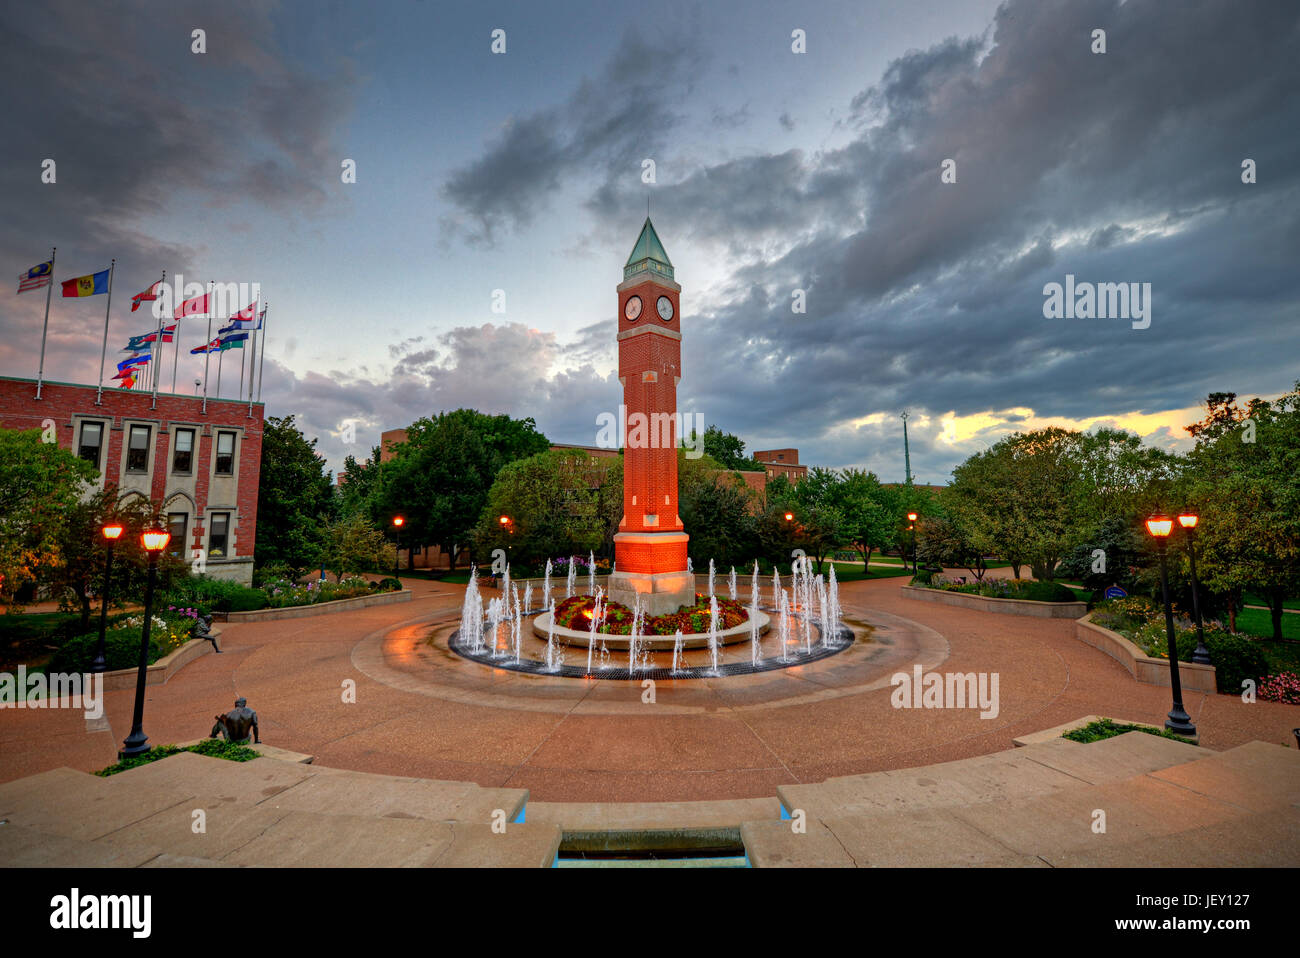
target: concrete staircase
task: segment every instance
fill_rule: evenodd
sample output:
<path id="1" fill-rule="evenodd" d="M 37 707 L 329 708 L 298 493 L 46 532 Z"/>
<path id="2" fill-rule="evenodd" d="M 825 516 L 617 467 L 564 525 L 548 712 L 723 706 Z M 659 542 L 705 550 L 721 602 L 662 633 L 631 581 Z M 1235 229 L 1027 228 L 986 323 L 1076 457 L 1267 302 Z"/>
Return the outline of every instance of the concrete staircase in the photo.
<path id="1" fill-rule="evenodd" d="M 299 763 L 289 752 L 240 764 L 185 752 L 106 779 L 63 768 L 0 785 L 0 866 L 432 866 L 545 867 L 557 864 L 562 839 L 571 856 L 635 849 L 668 858 L 687 848 L 745 848 L 720 863 L 762 866 L 1300 866 L 1300 751 L 1256 742 L 1219 753 L 1136 731 L 1085 746 L 1052 736 L 1011 751 L 924 767 L 848 776 L 778 788 L 778 799 L 638 804 L 535 803 L 525 811 L 527 791 L 357 772 Z M 605 864 L 654 865 L 645 859 L 613 862 Z"/>
<path id="2" fill-rule="evenodd" d="M 435 781 L 347 771 L 262 757 L 246 764 L 182 753 L 108 778 L 61 768 L 0 786 L 0 862 L 7 866 L 434 866 L 543 867 L 553 863 L 560 843 L 560 829 L 553 825 L 519 822 L 528 794 L 526 790 L 483 788 L 472 783 Z"/>
<path id="3" fill-rule="evenodd" d="M 751 864 L 758 866 L 866 867 L 871 866 L 1300 866 L 1300 751 L 1253 741 L 1220 754 L 1136 731 L 1116 737 L 1084 745 L 1059 738 L 1012 751 L 925 767 L 834 778 L 817 784 L 780 787 L 782 822 L 746 822 L 740 830 Z M 795 831 L 802 810 L 807 831 Z"/>

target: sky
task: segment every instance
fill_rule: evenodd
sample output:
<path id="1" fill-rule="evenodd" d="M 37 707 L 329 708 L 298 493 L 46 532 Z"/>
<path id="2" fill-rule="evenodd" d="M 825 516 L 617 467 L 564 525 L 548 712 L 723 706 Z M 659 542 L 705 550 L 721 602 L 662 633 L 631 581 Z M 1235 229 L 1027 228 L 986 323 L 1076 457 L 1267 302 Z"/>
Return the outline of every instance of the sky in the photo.
<path id="1" fill-rule="evenodd" d="M 257 284 L 268 307 L 262 394 L 268 416 L 293 415 L 335 470 L 349 453 L 364 459 L 384 431 L 459 406 L 531 418 L 553 442 L 595 444 L 602 414 L 618 410 L 614 291 L 648 209 L 682 284 L 683 369 L 677 405 L 760 449 L 797 447 L 805 464 L 873 469 L 885 482 L 903 479 L 901 411 L 907 410 L 913 475 L 940 484 L 963 459 L 1019 429 L 1116 425 L 1177 450 L 1210 391 L 1276 397 L 1300 379 L 1300 10 L 1290 0 L 1092 0 L 578 3 L 292 2 L 42 3 L 39 8 L 4 1 L 0 78 L 10 112 L 0 147 L 0 253 L 14 284 L 0 299 L 0 375 L 36 378 L 45 296 L 15 293 L 18 275 L 57 249 L 56 281 L 116 265 L 109 321 L 109 374 L 127 337 L 155 323 L 129 299 L 161 276 Z M 62 299 L 55 288 L 44 373 L 52 381 L 98 382 L 105 297 Z M 1048 315 L 1046 288 L 1074 284 L 1135 284 L 1143 316 Z M 177 391 L 194 393 L 207 322 L 182 319 Z M 223 359 L 222 396 L 239 391 L 234 351 Z"/>

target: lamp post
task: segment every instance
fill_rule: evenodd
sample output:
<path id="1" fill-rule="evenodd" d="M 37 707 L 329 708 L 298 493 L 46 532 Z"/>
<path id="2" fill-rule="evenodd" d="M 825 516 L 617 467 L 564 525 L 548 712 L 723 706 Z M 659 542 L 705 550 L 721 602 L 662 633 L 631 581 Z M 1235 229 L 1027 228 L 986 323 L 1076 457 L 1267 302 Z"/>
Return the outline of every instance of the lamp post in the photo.
<path id="1" fill-rule="evenodd" d="M 158 559 L 170 540 L 170 534 L 163 530 L 154 528 L 144 532 L 140 538 L 148 556 L 148 574 L 146 586 L 141 645 L 138 667 L 132 729 L 119 753 L 119 758 L 124 759 L 148 752 L 147 737 L 142 730 L 142 724 L 155 584 L 156 584 Z"/>
<path id="2" fill-rule="evenodd" d="M 124 528 L 120 523 L 110 522 L 102 527 L 101 532 L 106 544 L 106 555 L 103 592 L 101 598 L 101 607 L 97 648 L 91 668 L 91 673 L 102 673 L 106 671 L 106 620 L 110 593 L 111 571 L 116 540 L 122 535 Z"/>
<path id="3" fill-rule="evenodd" d="M 394 577 L 400 579 L 400 536 L 401 530 L 404 524 L 404 517 L 399 515 L 394 517 L 392 521 L 395 531 L 395 558 Z"/>
<path id="4" fill-rule="evenodd" d="M 1173 703 L 1164 728 L 1182 735 L 1196 736 L 1196 729 L 1182 705 L 1177 646 L 1168 586 L 1167 557 L 1167 540 L 1172 530 L 1173 520 L 1163 515 L 1155 515 L 1146 520 L 1147 531 L 1155 538 L 1159 555 L 1162 596 L 1164 608 Z"/>
<path id="5" fill-rule="evenodd" d="M 1210 659 L 1204 639 L 1202 615 L 1199 605 L 1199 587 L 1197 577 L 1195 559 L 1195 530 L 1199 520 L 1198 514 L 1185 509 L 1177 517 L 1179 524 L 1186 532 L 1192 587 L 1193 609 L 1197 632 L 1197 646 L 1193 654 L 1192 661 L 1198 664 L 1210 664 Z"/>
<path id="6" fill-rule="evenodd" d="M 908 512 L 907 516 L 909 523 L 908 529 L 911 533 L 912 559 L 912 570 L 915 575 L 917 573 L 916 558 L 916 541 L 915 524 L 918 518 L 918 512 Z"/>

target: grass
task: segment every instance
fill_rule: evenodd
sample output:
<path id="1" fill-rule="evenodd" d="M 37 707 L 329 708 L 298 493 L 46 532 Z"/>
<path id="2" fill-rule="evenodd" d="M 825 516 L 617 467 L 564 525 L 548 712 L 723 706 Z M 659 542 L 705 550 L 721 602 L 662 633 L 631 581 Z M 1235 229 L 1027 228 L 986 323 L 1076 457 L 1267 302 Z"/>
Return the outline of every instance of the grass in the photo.
<path id="1" fill-rule="evenodd" d="M 259 753 L 250 747 L 236 743 L 227 742 L 223 739 L 206 739 L 194 745 L 183 747 L 172 745 L 155 746 L 141 755 L 123 760 L 93 773 L 101 777 L 106 777 L 184 752 L 190 752 L 231 761 L 244 762 L 260 757 Z"/>
<path id="2" fill-rule="evenodd" d="M 1268 603 L 1263 596 L 1248 592 L 1243 597 L 1245 605 L 1255 605 L 1266 607 Z M 1295 609 L 1300 610 L 1300 598 L 1292 598 L 1283 600 L 1283 607 L 1286 609 Z"/>
<path id="3" fill-rule="evenodd" d="M 1139 731 L 1191 744 L 1190 740 L 1167 730 L 1154 728 L 1149 726 L 1117 723 L 1108 718 L 1102 718 L 1077 729 L 1063 733 L 1062 737 L 1079 743 L 1090 743 L 1134 731 Z"/>
<path id="4" fill-rule="evenodd" d="M 1237 628 L 1241 632 L 1264 639 L 1271 639 L 1273 634 L 1271 617 L 1268 611 L 1248 608 L 1240 610 L 1236 617 Z M 1283 638 L 1300 642 L 1300 616 L 1284 613 L 1282 619 L 1282 628 Z"/>

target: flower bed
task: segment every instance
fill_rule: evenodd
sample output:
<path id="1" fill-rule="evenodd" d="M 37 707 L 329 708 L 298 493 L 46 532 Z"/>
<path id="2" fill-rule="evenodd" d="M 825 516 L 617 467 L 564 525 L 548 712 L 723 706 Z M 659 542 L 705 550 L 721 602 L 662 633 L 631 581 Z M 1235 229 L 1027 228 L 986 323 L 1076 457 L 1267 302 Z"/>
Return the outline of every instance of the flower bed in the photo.
<path id="1" fill-rule="evenodd" d="M 148 664 L 152 664 L 177 650 L 191 640 L 190 630 L 199 617 L 194 609 L 170 607 L 153 615 L 151 625 Z M 105 632 L 105 658 L 107 671 L 137 668 L 142 638 L 143 614 L 138 614 L 115 621 Z M 69 639 L 53 656 L 48 667 L 49 672 L 78 673 L 88 672 L 94 660 L 98 641 L 98 631 Z"/>
<path id="2" fill-rule="evenodd" d="M 706 596 L 696 593 L 696 605 L 681 608 L 676 612 L 658 616 L 647 616 L 640 634 L 671 636 L 679 630 L 684 634 L 707 633 L 710 626 L 711 610 Z M 594 604 L 594 597 L 578 594 L 565 600 L 555 608 L 555 625 L 577 631 L 589 631 Z M 610 601 L 604 605 L 605 613 L 597 632 L 614 635 L 630 635 L 634 611 L 621 603 Z M 748 621 L 748 613 L 740 603 L 729 599 L 717 598 L 719 631 L 734 627 Z"/>
<path id="3" fill-rule="evenodd" d="M 1168 642 L 1163 610 L 1152 601 L 1139 595 L 1100 603 L 1091 615 L 1091 622 L 1125 637 L 1149 657 L 1168 659 Z M 1269 666 L 1263 650 L 1251 639 L 1228 632 L 1217 621 L 1203 623 L 1204 639 L 1211 663 L 1215 666 L 1217 690 L 1222 693 L 1239 694 L 1246 680 L 1258 681 L 1269 672 Z M 1175 632 L 1179 662 L 1190 662 L 1197 646 L 1197 634 L 1194 624 L 1175 609 Z M 1283 694 L 1288 684 L 1278 675 L 1277 694 Z"/>
<path id="4" fill-rule="evenodd" d="M 300 583 L 287 579 L 277 579 L 265 582 L 260 588 L 252 588 L 235 583 L 201 577 L 181 581 L 168 593 L 167 600 L 174 605 L 193 609 L 196 615 L 218 613 L 236 613 L 301 606 L 371 595 L 380 592 L 401 590 L 400 581 L 390 577 L 374 584 L 360 576 L 347 576 L 337 582 L 313 579 Z"/>
<path id="5" fill-rule="evenodd" d="M 962 583 L 934 574 L 926 581 L 920 576 L 912 584 L 935 589 L 994 598 L 1028 601 L 1057 602 L 1077 602 L 1077 598 L 1072 591 L 1059 583 L 1020 579 L 988 579 L 983 581 Z"/>

